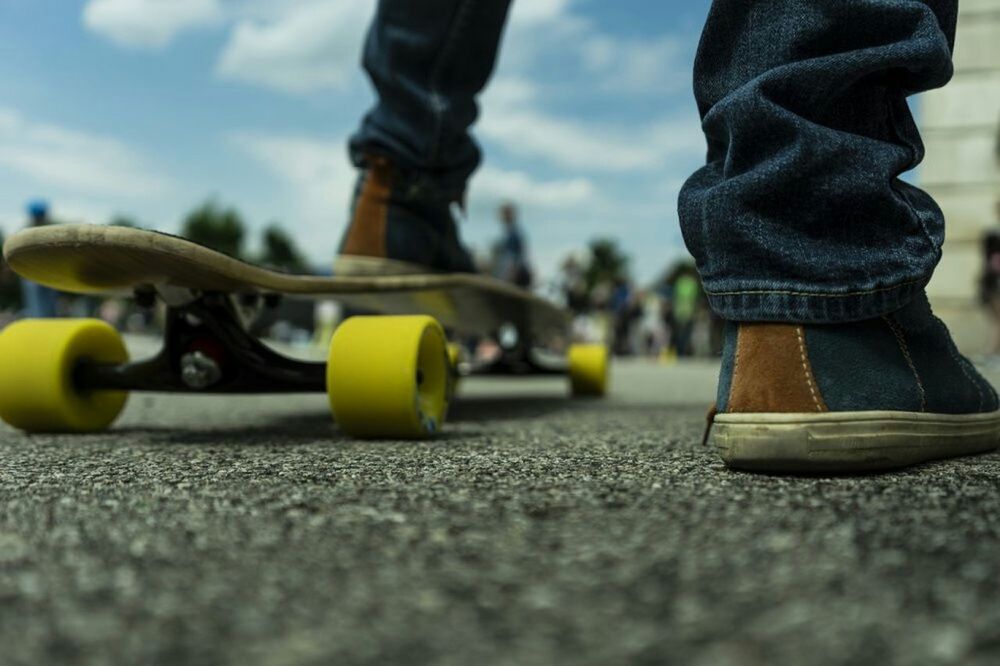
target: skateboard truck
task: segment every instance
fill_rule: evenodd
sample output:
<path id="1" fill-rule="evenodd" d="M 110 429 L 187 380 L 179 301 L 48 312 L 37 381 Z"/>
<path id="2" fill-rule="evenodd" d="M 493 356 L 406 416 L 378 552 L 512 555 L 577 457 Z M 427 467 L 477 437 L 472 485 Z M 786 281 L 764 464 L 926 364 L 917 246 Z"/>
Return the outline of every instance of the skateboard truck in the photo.
<path id="1" fill-rule="evenodd" d="M 247 332 L 245 324 L 236 304 L 224 294 L 210 292 L 201 295 L 170 290 L 163 345 L 159 352 L 149 359 L 125 364 L 109 364 L 81 361 L 74 372 L 75 386 L 81 390 L 99 390 L 234 393 L 305 392 L 325 391 L 326 364 L 295 360 L 274 351 Z"/>
<path id="2" fill-rule="evenodd" d="M 470 370 L 470 374 L 477 374 L 503 376 L 554 375 L 565 376 L 570 370 L 568 360 L 560 355 L 546 358 L 539 352 L 539 348 L 529 336 L 522 334 L 522 331 L 530 331 L 532 327 L 512 322 L 505 322 L 492 337 L 496 340 L 500 350 L 499 357 L 480 364 L 474 364 Z"/>

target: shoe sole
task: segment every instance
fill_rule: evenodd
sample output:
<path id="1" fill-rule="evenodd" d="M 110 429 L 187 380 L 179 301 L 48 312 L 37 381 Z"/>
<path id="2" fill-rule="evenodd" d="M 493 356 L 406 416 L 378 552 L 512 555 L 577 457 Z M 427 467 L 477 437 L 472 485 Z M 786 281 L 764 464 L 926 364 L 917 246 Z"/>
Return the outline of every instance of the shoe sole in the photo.
<path id="1" fill-rule="evenodd" d="M 983 414 L 956 415 L 885 411 L 833 412 L 818 414 L 717 414 L 713 422 L 709 439 L 729 467 L 753 471 L 780 472 L 861 472 L 896 468 L 942 458 L 983 453 L 997 449 L 1000 444 L 1000 410 Z"/>

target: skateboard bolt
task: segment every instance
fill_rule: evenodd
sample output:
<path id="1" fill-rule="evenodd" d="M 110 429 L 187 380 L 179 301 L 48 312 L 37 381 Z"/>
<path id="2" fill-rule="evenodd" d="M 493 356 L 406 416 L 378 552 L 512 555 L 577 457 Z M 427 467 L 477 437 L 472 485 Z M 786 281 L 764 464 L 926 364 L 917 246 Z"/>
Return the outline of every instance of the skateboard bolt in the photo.
<path id="1" fill-rule="evenodd" d="M 204 389 L 218 382 L 222 375 L 221 369 L 216 361 L 200 351 L 194 351 L 184 354 L 181 358 L 181 378 L 186 385 L 194 389 Z"/>

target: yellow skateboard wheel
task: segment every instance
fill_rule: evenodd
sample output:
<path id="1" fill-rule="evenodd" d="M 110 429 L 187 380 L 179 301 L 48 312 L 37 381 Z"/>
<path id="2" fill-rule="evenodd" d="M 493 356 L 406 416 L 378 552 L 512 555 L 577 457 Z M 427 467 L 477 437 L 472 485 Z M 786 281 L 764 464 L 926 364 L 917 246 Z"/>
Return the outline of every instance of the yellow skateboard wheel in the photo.
<path id="1" fill-rule="evenodd" d="M 327 392 L 334 418 L 344 432 L 356 437 L 385 437 L 418 438 L 429 437 L 440 429 L 445 418 L 450 391 L 451 371 L 444 331 L 435 319 L 427 316 L 355 316 L 344 321 L 337 329 L 331 342 L 327 371 Z"/>
<path id="2" fill-rule="evenodd" d="M 82 359 L 105 363 L 125 363 L 129 358 L 119 334 L 107 323 L 94 319 L 29 319 L 12 323 L 0 332 L 0 418 L 14 427 L 30 432 L 93 432 L 105 429 L 117 418 L 126 403 L 127 393 L 115 391 L 79 391 L 73 384 L 73 370 Z"/>
<path id="3" fill-rule="evenodd" d="M 575 344 L 570 346 L 567 357 L 568 365 L 568 372 L 573 396 L 602 396 L 606 393 L 608 381 L 609 357 L 607 348 L 602 344 Z"/>

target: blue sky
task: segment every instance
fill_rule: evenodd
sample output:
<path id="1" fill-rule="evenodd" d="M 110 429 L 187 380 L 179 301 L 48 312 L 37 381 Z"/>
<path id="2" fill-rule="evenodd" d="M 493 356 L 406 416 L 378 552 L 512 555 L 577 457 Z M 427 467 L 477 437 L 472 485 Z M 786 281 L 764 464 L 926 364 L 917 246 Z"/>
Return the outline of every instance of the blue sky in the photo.
<path id="1" fill-rule="evenodd" d="M 364 32 L 375 4 L 367 0 L 0 0 L 0 227 L 8 233 L 22 225 L 24 203 L 35 196 L 49 199 L 60 220 L 103 222 L 116 213 L 130 214 L 149 226 L 174 232 L 185 212 L 211 195 L 240 209 L 252 230 L 278 219 L 293 232 L 315 263 L 331 259 L 344 224 L 353 175 L 344 145 L 373 98 L 358 63 Z M 636 276 L 647 281 L 683 252 L 676 216 L 676 195 L 683 180 L 703 160 L 704 146 L 691 89 L 691 65 L 709 0 L 516 0 L 495 76 L 482 100 L 483 112 L 476 129 L 487 159 L 469 187 L 470 215 L 462 230 L 469 244 L 484 251 L 498 232 L 494 211 L 502 200 L 519 201 L 535 261 L 543 273 L 598 234 L 615 236 L 633 257 Z"/>

